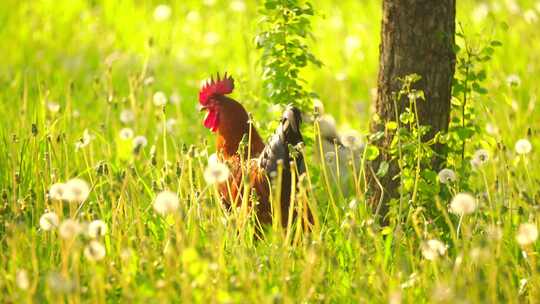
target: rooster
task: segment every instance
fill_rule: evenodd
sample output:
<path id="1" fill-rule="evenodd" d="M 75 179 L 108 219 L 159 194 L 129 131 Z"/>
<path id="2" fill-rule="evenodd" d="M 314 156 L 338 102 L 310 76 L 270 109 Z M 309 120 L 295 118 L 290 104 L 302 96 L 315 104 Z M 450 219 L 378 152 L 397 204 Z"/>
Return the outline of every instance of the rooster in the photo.
<path id="1" fill-rule="evenodd" d="M 281 164 L 280 220 L 283 226 L 287 226 L 291 195 L 293 175 L 300 176 L 306 171 L 302 153 L 291 154 L 289 147 L 297 147 L 303 145 L 303 139 L 300 131 L 301 119 L 301 112 L 293 106 L 287 106 L 282 116 L 281 121 L 277 129 L 266 146 L 257 131 L 251 123 L 249 114 L 240 103 L 226 95 L 232 93 L 234 86 L 234 79 L 226 74 L 221 79 L 218 73 L 216 80 L 212 79 L 204 84 L 199 93 L 200 110 L 207 112 L 202 124 L 217 135 L 217 151 L 218 159 L 227 163 L 231 172 L 229 179 L 226 183 L 219 185 L 219 189 L 223 203 L 228 207 L 238 206 L 242 200 L 244 173 L 248 178 L 250 187 L 257 195 L 259 203 L 255 206 L 258 220 L 262 224 L 271 224 L 273 212 L 270 201 L 271 192 L 270 187 L 270 181 L 277 176 L 278 168 Z M 308 209 L 304 208 L 303 217 L 311 222 L 312 216 Z M 244 138 L 247 142 L 247 149 L 241 149 Z M 252 207 L 254 202 L 249 202 Z"/>

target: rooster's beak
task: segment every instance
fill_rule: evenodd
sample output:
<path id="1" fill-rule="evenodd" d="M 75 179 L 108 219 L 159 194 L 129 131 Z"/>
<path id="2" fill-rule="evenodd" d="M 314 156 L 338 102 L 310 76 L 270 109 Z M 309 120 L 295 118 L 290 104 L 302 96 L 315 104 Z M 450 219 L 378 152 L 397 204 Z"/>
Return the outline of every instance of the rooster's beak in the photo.
<path id="1" fill-rule="evenodd" d="M 200 104 L 199 105 L 198 103 L 197 108 L 199 111 L 200 112 L 208 110 L 208 107 L 206 106 L 204 106 Z"/>

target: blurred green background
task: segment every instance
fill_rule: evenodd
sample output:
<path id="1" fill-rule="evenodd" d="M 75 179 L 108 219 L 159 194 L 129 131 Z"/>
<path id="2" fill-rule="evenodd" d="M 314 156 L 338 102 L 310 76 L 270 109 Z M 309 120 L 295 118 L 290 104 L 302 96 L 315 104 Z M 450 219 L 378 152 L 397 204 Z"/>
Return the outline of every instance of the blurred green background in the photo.
<path id="1" fill-rule="evenodd" d="M 69 107 L 88 117 L 86 128 L 100 122 L 107 124 L 106 102 L 113 104 L 113 114 L 127 102 L 130 77 L 140 77 L 145 66 L 149 97 L 153 91 L 163 91 L 169 95 L 177 94 L 180 101 L 174 112 L 178 119 L 179 130 L 190 127 L 190 132 L 182 133 L 183 139 L 192 142 L 196 134 L 203 134 L 203 128 L 192 128 L 194 123 L 200 126 L 201 116 L 195 109 L 200 81 L 217 72 L 229 71 L 238 80 L 234 96 L 243 102 L 259 123 L 268 121 L 268 105 L 260 102 L 262 94 L 257 52 L 254 41 L 257 32 L 259 1 L 221 1 L 217 0 L 162 2 L 156 1 L 114 1 L 110 0 L 34 1 L 2 0 L 0 4 L 0 87 L 0 102 L 5 105 L 0 112 L 14 118 L 22 105 L 17 101 L 26 82 L 29 108 L 45 105 L 44 97 L 47 91 L 51 92 L 47 98 L 59 103 L 63 109 L 71 98 Z M 334 115 L 341 126 L 366 129 L 370 115 L 370 104 L 377 78 L 381 1 L 319 1 L 312 2 L 318 14 L 313 20 L 313 51 L 324 63 L 323 68 L 306 70 L 304 76 L 326 106 L 326 111 Z M 521 114 L 529 110 L 539 113 L 530 103 L 538 94 L 538 87 L 531 76 L 539 74 L 540 41 L 537 28 L 540 2 L 513 1 L 458 1 L 458 19 L 467 35 L 473 40 L 496 38 L 504 44 L 488 67 L 488 90 L 500 89 L 503 94 L 488 94 L 482 102 L 487 111 L 487 119 L 500 122 L 499 128 L 526 129 L 529 120 L 507 120 L 509 110 Z M 516 90 L 509 90 L 505 79 L 513 73 L 521 78 L 521 86 Z M 71 86 L 72 97 L 68 98 L 66 94 Z M 272 130 L 262 129 L 265 136 Z M 145 125 L 141 116 L 140 127 Z"/>

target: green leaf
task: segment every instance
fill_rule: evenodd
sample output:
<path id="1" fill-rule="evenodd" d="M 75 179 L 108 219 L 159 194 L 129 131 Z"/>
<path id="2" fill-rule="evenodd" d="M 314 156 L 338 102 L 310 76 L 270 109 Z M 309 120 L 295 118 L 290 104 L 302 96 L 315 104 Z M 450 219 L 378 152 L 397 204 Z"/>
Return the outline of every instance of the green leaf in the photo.
<path id="1" fill-rule="evenodd" d="M 398 126 L 397 122 L 393 121 L 390 121 L 386 123 L 386 129 L 389 130 L 394 130 L 398 128 Z"/>
<path id="2" fill-rule="evenodd" d="M 378 170 L 376 174 L 379 177 L 383 177 L 387 174 L 389 167 L 389 163 L 385 161 L 384 161 L 380 163 Z"/>
<path id="3" fill-rule="evenodd" d="M 380 154 L 379 150 L 376 146 L 372 145 L 368 145 L 366 148 L 366 158 L 371 161 L 376 159 L 379 155 Z"/>

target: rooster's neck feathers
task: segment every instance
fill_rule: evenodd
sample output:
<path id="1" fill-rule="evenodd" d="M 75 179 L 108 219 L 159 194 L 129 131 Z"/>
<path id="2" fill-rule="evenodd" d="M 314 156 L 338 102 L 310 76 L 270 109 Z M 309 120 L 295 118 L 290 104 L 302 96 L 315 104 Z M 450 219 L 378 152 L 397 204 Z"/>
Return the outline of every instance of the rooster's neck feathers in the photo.
<path id="1" fill-rule="evenodd" d="M 250 124 L 248 114 L 241 104 L 234 100 L 225 96 L 214 97 L 220 101 L 220 102 L 218 135 L 217 140 L 217 150 L 226 157 L 232 156 L 238 152 L 239 144 L 244 136 L 249 137 L 251 127 L 250 157 L 258 156 L 262 151 L 264 147 L 264 144 L 260 136 L 252 124 Z"/>

